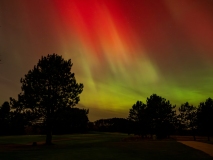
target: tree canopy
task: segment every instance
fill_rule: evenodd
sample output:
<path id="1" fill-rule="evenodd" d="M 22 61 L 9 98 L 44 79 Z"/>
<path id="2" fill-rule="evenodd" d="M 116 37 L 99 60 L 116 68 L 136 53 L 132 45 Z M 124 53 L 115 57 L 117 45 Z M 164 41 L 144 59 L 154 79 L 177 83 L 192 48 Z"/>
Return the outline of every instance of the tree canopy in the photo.
<path id="1" fill-rule="evenodd" d="M 60 110 L 75 106 L 80 100 L 79 94 L 83 92 L 83 84 L 77 84 L 74 73 L 71 72 L 71 70 L 73 63 L 71 63 L 71 59 L 65 60 L 60 56 L 56 54 L 51 55 L 43 56 L 41 58 L 31 71 L 29 71 L 20 81 L 22 84 L 21 88 L 22 92 L 18 95 L 18 99 L 17 101 L 11 98 L 11 102 L 18 110 L 29 109 L 35 116 L 36 114 L 37 119 L 42 118 L 46 124 L 46 133 L 47 135 L 46 140 L 46 144 L 51 144 L 52 139 L 52 135 L 53 125 L 57 117 L 57 111 Z"/>
<path id="2" fill-rule="evenodd" d="M 143 136 L 147 134 L 149 132 L 148 115 L 146 111 L 147 107 L 148 106 L 141 101 L 137 101 L 136 104 L 135 103 L 129 111 L 129 113 L 128 120 L 130 121 L 129 124 L 129 129 L 133 131 L 135 133 Z"/>
<path id="3" fill-rule="evenodd" d="M 0 135 L 2 135 L 7 134 L 7 130 L 6 129 L 9 125 L 9 121 L 10 117 L 9 113 L 10 111 L 10 107 L 9 102 L 5 102 L 1 105 L 3 106 L 0 106 L 0 129 L 1 127 L 0 131 Z"/>
<path id="4" fill-rule="evenodd" d="M 192 104 L 191 106 L 187 101 L 186 103 L 182 104 L 180 108 L 179 107 L 179 112 L 178 119 L 180 122 L 181 127 L 180 125 L 180 127 L 185 130 L 189 130 L 193 132 L 192 133 L 194 138 L 194 140 L 196 140 L 195 135 L 195 129 L 197 129 L 197 111 L 196 106 L 195 108 Z"/>
<path id="5" fill-rule="evenodd" d="M 198 125 L 198 129 L 203 133 L 201 134 L 205 134 L 208 138 L 209 141 L 210 139 L 210 135 L 213 135 L 213 99 L 209 98 L 204 102 L 201 102 L 199 106 L 198 107 L 197 115 Z"/>
<path id="6" fill-rule="evenodd" d="M 174 108 L 176 107 L 171 104 L 170 101 L 166 100 L 166 99 L 159 96 L 155 94 L 154 94 L 147 98 L 147 112 L 151 124 L 151 132 L 156 134 L 159 138 L 162 138 L 170 134 L 174 120 L 175 112 Z"/>
<path id="7" fill-rule="evenodd" d="M 173 110 L 176 106 L 172 106 L 170 102 L 163 98 L 155 94 L 154 94 L 147 98 L 146 104 L 140 101 L 137 101 L 132 107 L 129 112 L 129 116 L 128 119 L 134 124 L 130 125 L 134 127 L 133 131 L 137 134 L 142 135 L 153 134 L 151 135 L 156 134 L 158 138 L 162 138 L 170 134 L 171 131 L 173 127 L 173 122 L 175 121 L 174 116 L 175 118 L 175 110 Z"/>

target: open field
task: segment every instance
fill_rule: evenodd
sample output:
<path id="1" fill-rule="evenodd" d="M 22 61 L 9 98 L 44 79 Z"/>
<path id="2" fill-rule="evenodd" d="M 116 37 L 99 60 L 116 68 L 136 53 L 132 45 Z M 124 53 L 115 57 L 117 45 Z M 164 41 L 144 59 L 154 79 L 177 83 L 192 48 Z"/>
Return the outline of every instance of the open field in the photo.
<path id="1" fill-rule="evenodd" d="M 0 160 L 9 159 L 13 159 L 17 160 L 22 159 L 58 159 L 95 160 L 113 160 L 111 159 L 120 160 L 131 160 L 129 159 L 140 160 L 162 159 L 183 160 L 209 160 L 213 158 L 203 152 L 189 147 L 173 140 L 144 140 L 136 139 L 135 140 L 133 136 L 129 136 L 125 134 L 113 133 L 96 133 L 92 134 L 79 134 L 67 135 L 53 136 L 53 140 L 54 145 L 48 146 L 43 145 L 45 140 L 45 136 L 12 136 L 0 137 Z M 38 146 L 32 146 L 32 142 L 38 142 Z"/>

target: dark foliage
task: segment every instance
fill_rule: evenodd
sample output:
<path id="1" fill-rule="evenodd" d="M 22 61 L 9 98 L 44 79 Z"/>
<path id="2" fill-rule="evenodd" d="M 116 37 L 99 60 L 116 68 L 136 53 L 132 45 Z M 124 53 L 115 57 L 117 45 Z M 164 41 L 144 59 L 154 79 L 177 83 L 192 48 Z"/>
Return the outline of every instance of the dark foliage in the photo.
<path id="1" fill-rule="evenodd" d="M 172 106 L 171 103 L 164 98 L 161 97 L 155 94 L 154 94 L 149 97 L 151 98 L 147 98 L 147 112 L 149 119 L 150 123 L 151 131 L 152 134 L 156 134 L 158 138 L 165 138 L 165 137 L 170 135 L 173 129 L 174 119 L 175 114 L 175 110 L 174 110 L 176 106 Z"/>
<path id="2" fill-rule="evenodd" d="M 154 94 L 147 98 L 147 104 L 142 103 L 141 101 L 137 101 L 132 107 L 129 112 L 129 116 L 128 118 L 131 124 L 132 128 L 130 128 L 130 132 L 134 132 L 134 133 L 142 136 L 146 136 L 147 134 L 154 135 L 154 134 L 159 138 L 164 138 L 168 136 L 174 131 L 175 115 L 175 109 L 174 111 L 175 106 L 172 106 L 169 101 L 155 94 Z"/>
<path id="3" fill-rule="evenodd" d="M 196 136 L 195 138 L 196 133 L 195 133 L 197 129 L 197 111 L 196 107 L 192 106 L 194 105 L 189 105 L 189 104 L 187 101 L 186 103 L 182 104 L 180 108 L 179 109 L 178 122 L 179 120 L 179 127 L 180 131 L 186 131 L 184 132 L 191 131 L 192 134 L 194 138 L 194 140 L 196 140 Z"/>
<path id="4" fill-rule="evenodd" d="M 8 134 L 10 126 L 10 107 L 9 102 L 4 102 L 0 108 L 0 133 L 1 135 L 5 135 Z"/>
<path id="5" fill-rule="evenodd" d="M 77 83 L 74 75 L 71 71 L 72 64 L 70 58 L 69 60 L 65 60 L 60 56 L 56 54 L 52 54 L 41 58 L 36 66 L 26 74 L 24 78 L 21 78 L 22 88 L 21 86 L 22 92 L 18 96 L 18 100 L 16 101 L 11 98 L 11 102 L 16 109 L 17 112 L 21 112 L 27 109 L 33 114 L 35 119 L 43 119 L 45 123 L 46 133 L 47 137 L 46 138 L 46 144 L 51 144 L 52 139 L 52 135 L 53 125 L 55 121 L 58 110 L 62 110 L 68 108 L 73 107 L 80 101 L 79 95 L 83 90 L 83 84 L 79 84 Z"/>
<path id="6" fill-rule="evenodd" d="M 139 135 L 144 136 L 148 134 L 150 130 L 149 121 L 147 111 L 147 105 L 140 101 L 137 101 L 132 107 L 129 111 L 129 115 L 128 118 L 129 122 L 128 129 L 129 127 L 129 132 L 132 133 Z"/>
<path id="7" fill-rule="evenodd" d="M 213 135 L 213 100 L 210 98 L 209 98 L 204 102 L 200 103 L 200 105 L 198 107 L 197 113 L 198 129 L 200 133 L 207 136 L 208 138 L 208 140 L 210 140 L 210 136 Z"/>
<path id="8" fill-rule="evenodd" d="M 3 135 L 17 135 L 24 134 L 24 132 L 25 126 L 29 124 L 29 122 L 28 118 L 32 116 L 28 115 L 28 112 L 23 112 L 11 111 L 11 107 L 9 103 L 10 102 L 4 102 L 0 109 L 0 129 L 1 127 L 0 134 Z"/>

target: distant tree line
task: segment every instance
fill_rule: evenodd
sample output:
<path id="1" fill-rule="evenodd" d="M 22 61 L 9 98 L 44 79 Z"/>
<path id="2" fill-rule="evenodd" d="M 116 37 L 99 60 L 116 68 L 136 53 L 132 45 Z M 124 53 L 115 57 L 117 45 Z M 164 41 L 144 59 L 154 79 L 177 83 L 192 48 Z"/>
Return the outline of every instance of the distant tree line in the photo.
<path id="1" fill-rule="evenodd" d="M 163 97 L 154 94 L 147 98 L 146 103 L 144 103 L 141 101 L 137 101 L 130 109 L 128 118 L 115 118 L 101 119 L 91 123 L 89 129 L 91 130 L 105 132 L 121 132 L 131 134 L 139 135 L 142 137 L 151 137 L 154 135 L 159 139 L 168 137 L 171 135 L 190 135 L 194 137 L 194 140 L 196 140 L 196 135 L 207 136 L 209 141 L 211 135 L 213 137 L 213 100 L 209 97 L 205 102 L 201 102 L 197 107 L 191 105 L 187 102 L 184 103 L 178 108 Z"/>
<path id="2" fill-rule="evenodd" d="M 151 135 L 155 135 L 159 138 L 163 138 L 168 137 L 172 134 L 181 135 L 192 135 L 196 141 L 196 135 L 207 136 L 209 141 L 210 136 L 213 136 L 213 101 L 210 97 L 205 102 L 201 102 L 197 107 L 191 105 L 187 102 L 183 104 L 177 109 L 175 105 L 171 105 L 169 101 L 155 94 L 146 99 L 146 104 L 140 101 L 136 102 L 129 111 L 128 119 L 130 123 L 129 130 L 132 133 L 137 134 L 143 136 Z"/>
<path id="3" fill-rule="evenodd" d="M 89 129 L 91 129 L 95 131 L 106 132 L 115 132 L 128 133 L 128 125 L 129 121 L 127 119 L 123 118 L 110 118 L 106 119 L 101 119 L 94 122 L 92 126 L 91 125 Z"/>

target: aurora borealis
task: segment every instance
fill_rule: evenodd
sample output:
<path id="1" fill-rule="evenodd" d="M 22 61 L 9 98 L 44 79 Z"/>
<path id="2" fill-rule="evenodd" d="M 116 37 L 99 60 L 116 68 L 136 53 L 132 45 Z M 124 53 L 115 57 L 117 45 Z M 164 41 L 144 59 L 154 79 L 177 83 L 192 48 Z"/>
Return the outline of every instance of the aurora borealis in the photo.
<path id="1" fill-rule="evenodd" d="M 129 109 L 137 100 L 141 100 L 145 102 L 146 98 L 155 93 L 169 100 L 178 107 L 187 101 L 192 104 L 197 105 L 209 97 L 213 97 L 213 0 L 154 0 L 152 1 L 144 0 L 36 0 L 0 0 L 0 57 L 2 60 L 0 67 L 0 104 L 12 97 L 17 98 L 17 94 L 21 92 L 20 78 L 36 65 L 41 56 L 53 53 L 61 55 L 66 59 L 72 59 L 74 72 L 78 83 L 84 83 L 84 88 L 83 92 L 80 96 L 80 102 L 79 107 L 90 108 L 89 119 L 92 121 L 100 118 L 123 117 L 127 117 Z"/>

